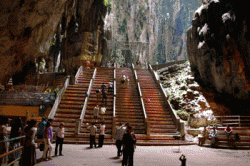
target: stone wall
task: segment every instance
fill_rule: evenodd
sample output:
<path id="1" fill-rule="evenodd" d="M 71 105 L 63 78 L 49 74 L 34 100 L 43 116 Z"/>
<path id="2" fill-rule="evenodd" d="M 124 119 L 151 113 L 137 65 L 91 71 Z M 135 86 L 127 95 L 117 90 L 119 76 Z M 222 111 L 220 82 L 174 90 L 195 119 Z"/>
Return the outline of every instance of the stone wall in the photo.
<path id="1" fill-rule="evenodd" d="M 192 22 L 192 26 L 187 33 L 187 54 L 191 65 L 191 69 L 194 74 L 196 81 L 200 83 L 203 87 L 210 88 L 214 90 L 226 98 L 232 97 L 232 99 L 238 99 L 242 101 L 248 101 L 250 98 L 250 90 L 249 86 L 250 82 L 250 48 L 249 50 L 250 42 L 250 15 L 247 13 L 248 9 L 247 5 L 242 2 L 231 0 L 212 0 L 208 2 L 205 2 L 196 10 L 194 18 Z"/>
<path id="2" fill-rule="evenodd" d="M 95 38 L 91 39 L 90 43 L 94 45 L 94 48 L 89 48 L 89 50 L 93 56 L 100 52 L 104 22 L 102 18 L 104 18 L 106 14 L 106 7 L 104 4 L 103 0 L 38 0 L 31 0 L 27 1 L 21 0 L 13 0 L 11 1 L 0 1 L 0 72 L 1 70 L 0 80 L 4 85 L 13 75 L 23 78 L 31 72 L 35 71 L 28 66 L 35 66 L 35 63 L 39 63 L 43 57 L 49 65 L 46 67 L 50 70 L 53 70 L 52 64 L 55 66 L 59 53 L 61 54 L 61 62 L 60 67 L 65 69 L 66 73 L 73 76 L 75 71 L 82 63 L 77 63 L 81 54 L 81 48 L 83 47 L 85 39 L 82 38 L 86 32 L 89 33 L 95 34 Z M 19 83 L 23 83 L 24 80 L 19 82 Z"/>

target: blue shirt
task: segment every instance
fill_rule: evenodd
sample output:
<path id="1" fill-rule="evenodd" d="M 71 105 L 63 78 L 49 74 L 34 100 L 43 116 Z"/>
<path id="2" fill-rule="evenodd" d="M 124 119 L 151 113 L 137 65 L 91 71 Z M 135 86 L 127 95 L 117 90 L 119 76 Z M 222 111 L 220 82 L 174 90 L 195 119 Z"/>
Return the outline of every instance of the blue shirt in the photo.
<path id="1" fill-rule="evenodd" d="M 47 122 L 43 121 L 39 123 L 37 129 L 38 127 L 37 134 L 40 135 L 44 135 L 44 131 L 46 123 Z"/>

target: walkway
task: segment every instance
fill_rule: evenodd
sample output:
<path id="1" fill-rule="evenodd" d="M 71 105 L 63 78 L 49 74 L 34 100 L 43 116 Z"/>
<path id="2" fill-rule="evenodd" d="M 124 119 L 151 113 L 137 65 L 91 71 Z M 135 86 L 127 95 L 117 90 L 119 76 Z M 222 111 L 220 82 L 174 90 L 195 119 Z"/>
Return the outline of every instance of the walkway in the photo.
<path id="1" fill-rule="evenodd" d="M 241 150 L 219 149 L 214 149 L 203 147 L 199 147 L 195 145 L 189 146 L 181 146 L 180 149 L 181 153 L 176 153 L 179 147 L 177 146 L 137 146 L 134 157 L 134 166 L 151 166 L 155 165 L 160 166 L 176 166 L 181 165 L 179 158 L 182 154 L 186 155 L 187 159 L 187 166 L 238 166 L 236 165 L 246 166 L 250 165 L 250 150 Z M 88 145 L 72 145 L 68 144 L 64 146 L 63 152 L 64 156 L 53 157 L 53 160 L 49 161 L 43 162 L 38 163 L 37 166 L 77 166 L 121 166 L 121 159 L 116 159 L 116 147 L 109 145 L 102 147 L 104 148 L 90 149 L 89 150 Z M 37 152 L 37 158 L 41 158 L 42 154 L 38 149 Z M 54 143 L 53 148 L 52 155 L 54 152 Z"/>

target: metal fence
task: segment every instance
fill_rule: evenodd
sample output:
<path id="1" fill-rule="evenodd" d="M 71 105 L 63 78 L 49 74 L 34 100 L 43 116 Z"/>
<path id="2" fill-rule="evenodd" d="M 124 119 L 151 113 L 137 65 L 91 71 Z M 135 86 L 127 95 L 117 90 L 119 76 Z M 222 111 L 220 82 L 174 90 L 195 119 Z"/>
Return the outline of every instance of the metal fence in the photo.
<path id="1" fill-rule="evenodd" d="M 19 137 L 8 139 L 1 141 L 0 140 L 0 144 L 5 143 L 6 145 L 6 149 L 7 149 L 5 153 L 1 154 L 0 155 L 0 166 L 1 164 L 3 165 L 7 165 L 9 166 L 14 164 L 19 161 L 20 163 L 21 159 L 23 146 L 22 147 L 21 143 L 21 139 L 23 139 L 27 136 L 21 136 Z M 10 154 L 12 157 L 11 163 L 10 161 L 8 164 L 8 161 Z M 14 144 L 13 140 L 14 141 L 16 140 L 20 140 L 18 143 Z M 4 148 L 2 147 L 0 147 L 0 148 Z"/>

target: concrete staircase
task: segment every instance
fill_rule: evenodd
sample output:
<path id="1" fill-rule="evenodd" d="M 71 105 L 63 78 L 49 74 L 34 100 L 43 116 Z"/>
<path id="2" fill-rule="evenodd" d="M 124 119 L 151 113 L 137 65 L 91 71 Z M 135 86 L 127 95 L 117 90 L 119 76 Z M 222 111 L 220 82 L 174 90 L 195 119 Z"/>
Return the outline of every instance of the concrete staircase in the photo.
<path id="1" fill-rule="evenodd" d="M 76 124 L 76 119 L 79 119 L 83 106 L 88 88 L 91 79 L 93 74 L 93 69 L 89 70 L 84 70 L 80 75 L 78 78 L 78 83 L 74 85 L 69 85 L 63 95 L 54 118 L 54 122 L 52 126 L 55 128 L 58 127 L 61 122 L 65 122 L 65 142 L 67 142 L 67 140 L 72 139 L 74 136 L 74 132 Z"/>
<path id="2" fill-rule="evenodd" d="M 135 80 L 131 69 L 129 68 L 125 68 L 123 69 L 116 69 L 117 83 L 116 105 L 116 125 L 118 126 L 120 122 L 123 123 L 128 123 L 132 126 L 133 126 L 135 134 L 146 134 L 146 132 L 144 118 L 140 101 L 140 97 L 137 89 Z M 124 75 L 124 74 L 129 77 L 129 81 L 130 80 L 128 84 L 121 84 L 121 76 Z"/>
<path id="3" fill-rule="evenodd" d="M 89 143 L 89 134 L 90 130 L 87 128 L 92 124 L 90 123 L 95 122 L 94 116 L 93 115 L 93 111 L 95 106 L 98 105 L 100 106 L 102 104 L 101 100 L 97 101 L 96 93 L 96 89 L 101 89 L 101 86 L 103 82 L 104 82 L 106 86 L 106 90 L 108 90 L 108 84 L 110 81 L 114 82 L 114 74 L 113 69 L 105 68 L 97 68 L 97 72 L 91 92 L 89 97 L 88 104 L 82 124 L 80 131 L 80 133 L 76 138 L 77 142 L 80 143 Z M 108 142 L 112 142 L 112 122 L 113 102 L 113 93 L 108 93 L 107 103 L 106 107 L 106 111 L 104 117 L 104 121 L 105 127 L 106 125 L 105 132 L 104 143 Z M 100 114 L 97 119 L 97 123 L 101 122 L 102 121 L 102 117 Z M 99 133 L 100 128 L 99 124 L 96 124 L 97 130 L 98 128 L 97 133 Z M 98 136 L 99 134 L 97 134 L 96 141 L 97 144 Z"/>
<path id="4" fill-rule="evenodd" d="M 164 135 L 169 134 L 167 135 L 172 135 L 176 134 L 177 131 L 174 123 L 169 112 L 166 109 L 166 104 L 163 97 L 154 80 L 153 77 L 147 69 L 138 69 L 140 70 L 136 70 L 138 75 L 138 78 L 140 85 L 142 93 L 146 111 L 150 125 L 150 131 L 151 135 Z"/>
<path id="5" fill-rule="evenodd" d="M 182 140 L 175 140 L 173 137 L 177 131 L 169 113 L 165 110 L 165 106 L 161 95 L 153 78 L 147 70 L 139 70 L 137 71 L 145 105 L 145 107 L 148 118 L 150 129 L 150 135 L 146 135 L 146 130 L 143 113 L 140 101 L 140 97 L 137 88 L 135 80 L 131 69 L 127 68 L 120 69 L 116 69 L 116 84 L 117 88 L 116 99 L 116 125 L 118 126 L 119 122 L 125 123 L 128 122 L 134 127 L 137 140 L 137 145 L 144 145 L 148 146 L 161 145 L 165 146 L 170 145 L 185 145 L 190 144 Z M 94 107 L 101 104 L 101 101 L 97 101 L 96 94 L 96 90 L 101 87 L 103 81 L 108 88 L 108 82 L 113 81 L 114 77 L 113 69 L 103 68 L 98 68 L 95 80 L 89 97 L 88 104 L 82 125 L 80 129 L 80 132 L 76 137 L 74 133 L 76 120 L 79 119 L 86 95 L 90 80 L 94 70 L 87 70 L 80 76 L 77 85 L 70 85 L 63 96 L 55 117 L 55 120 L 53 126 L 57 127 L 61 121 L 65 123 L 66 132 L 64 143 L 79 144 L 89 144 L 89 131 L 88 126 L 94 121 L 93 112 Z M 107 108 L 104 118 L 104 122 L 106 126 L 104 144 L 114 144 L 112 137 L 113 94 L 108 93 Z M 128 75 L 130 80 L 128 85 L 122 86 L 120 80 L 122 74 Z M 98 122 L 101 121 L 101 117 L 98 117 Z M 97 123 L 98 133 L 100 126 Z M 149 97 L 150 102 L 146 102 Z M 96 144 L 98 137 L 97 133 Z"/>

